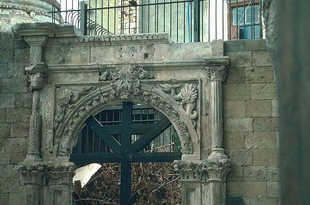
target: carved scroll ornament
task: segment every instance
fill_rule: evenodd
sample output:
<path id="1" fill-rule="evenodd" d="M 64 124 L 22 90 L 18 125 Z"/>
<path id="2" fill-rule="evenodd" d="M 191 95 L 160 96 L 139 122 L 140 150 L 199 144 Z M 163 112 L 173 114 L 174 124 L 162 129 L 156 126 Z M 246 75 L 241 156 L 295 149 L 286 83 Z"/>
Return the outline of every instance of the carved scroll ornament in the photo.
<path id="1" fill-rule="evenodd" d="M 198 112 L 196 110 L 196 104 L 198 93 L 197 86 L 193 84 L 186 84 L 182 85 L 178 84 L 174 85 L 175 84 L 160 84 L 160 89 L 165 92 L 170 94 L 176 101 L 180 102 L 180 103 L 182 107 L 185 111 L 187 115 L 192 121 L 193 125 L 196 126 L 196 121 L 198 116 Z M 178 87 L 179 88 L 179 92 L 177 92 Z"/>

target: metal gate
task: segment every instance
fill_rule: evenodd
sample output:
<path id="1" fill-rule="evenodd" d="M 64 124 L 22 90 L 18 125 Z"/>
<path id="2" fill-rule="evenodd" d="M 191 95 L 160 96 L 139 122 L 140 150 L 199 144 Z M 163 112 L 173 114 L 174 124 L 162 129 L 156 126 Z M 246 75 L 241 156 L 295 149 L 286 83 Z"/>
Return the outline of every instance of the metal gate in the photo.
<path id="1" fill-rule="evenodd" d="M 90 117 L 86 122 L 87 125 L 84 129 L 71 156 L 70 160 L 80 166 L 92 163 L 105 163 L 116 162 L 121 164 L 120 205 L 127 205 L 131 204 L 131 163 L 140 162 L 171 162 L 181 158 L 181 153 L 177 148 L 179 145 L 178 137 L 174 137 L 170 135 L 168 152 L 146 152 L 147 150 L 154 149 L 154 146 L 149 146 L 152 141 L 152 145 L 156 144 L 154 140 L 157 137 L 165 130 L 171 126 L 170 121 L 159 112 L 152 108 L 134 104 L 130 102 L 125 102 L 120 106 L 104 111 L 95 117 Z"/>

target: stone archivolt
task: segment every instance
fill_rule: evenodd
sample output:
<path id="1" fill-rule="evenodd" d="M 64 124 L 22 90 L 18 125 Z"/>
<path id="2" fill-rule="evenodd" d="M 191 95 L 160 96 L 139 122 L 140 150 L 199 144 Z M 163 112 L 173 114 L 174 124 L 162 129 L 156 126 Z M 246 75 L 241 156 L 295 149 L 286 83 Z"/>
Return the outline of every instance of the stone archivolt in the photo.
<path id="1" fill-rule="evenodd" d="M 182 154 L 194 154 L 194 149 L 193 142 L 197 144 L 198 140 L 196 131 L 191 121 L 197 118 L 197 111 L 193 110 L 198 93 L 197 87 L 192 84 L 180 84 L 181 90 L 173 97 L 166 94 L 162 90 L 157 89 L 159 81 L 148 81 L 154 77 L 141 67 L 129 66 L 117 67 L 119 68 L 109 69 L 100 73 L 99 78 L 103 85 L 97 85 L 85 86 L 75 91 L 65 87 L 61 87 L 57 89 L 57 101 L 55 119 L 55 134 L 58 141 L 58 147 L 57 156 L 69 156 L 72 149 L 77 139 L 77 133 L 83 126 L 86 119 L 92 114 L 116 103 L 119 103 L 126 100 L 145 104 L 152 106 L 162 112 L 173 124 L 179 135 L 182 147 Z"/>

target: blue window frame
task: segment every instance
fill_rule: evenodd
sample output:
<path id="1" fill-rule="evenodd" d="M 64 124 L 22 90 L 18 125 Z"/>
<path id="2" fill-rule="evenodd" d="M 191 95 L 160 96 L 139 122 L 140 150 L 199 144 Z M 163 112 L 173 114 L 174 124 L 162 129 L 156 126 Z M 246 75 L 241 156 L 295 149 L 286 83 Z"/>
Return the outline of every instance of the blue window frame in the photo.
<path id="1" fill-rule="evenodd" d="M 238 33 L 237 35 L 239 39 L 260 39 L 261 37 L 261 22 L 260 5 L 258 4 L 253 4 L 249 3 L 249 4 L 236 7 L 232 7 L 232 12 L 231 25 L 236 28 L 238 28 L 233 31 Z"/>

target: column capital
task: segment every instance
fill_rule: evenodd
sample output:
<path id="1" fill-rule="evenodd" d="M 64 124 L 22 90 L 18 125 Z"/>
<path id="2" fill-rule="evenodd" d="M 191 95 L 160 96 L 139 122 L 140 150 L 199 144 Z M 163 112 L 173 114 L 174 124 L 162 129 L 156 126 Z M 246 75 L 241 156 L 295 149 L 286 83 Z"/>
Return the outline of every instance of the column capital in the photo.
<path id="1" fill-rule="evenodd" d="M 24 40 L 31 46 L 38 46 L 43 47 L 46 43 L 48 38 L 47 36 L 43 36 L 39 35 L 41 36 L 28 36 L 24 37 Z"/>
<path id="2" fill-rule="evenodd" d="M 212 81 L 225 81 L 227 74 L 227 70 L 226 66 L 208 66 L 204 68 L 206 69 L 209 79 Z"/>
<path id="3" fill-rule="evenodd" d="M 24 164 L 20 164 L 18 168 L 20 174 L 20 178 L 21 184 L 26 185 L 41 185 L 42 183 L 43 178 L 45 169 L 44 170 L 44 165 L 41 163 L 22 163 Z"/>

